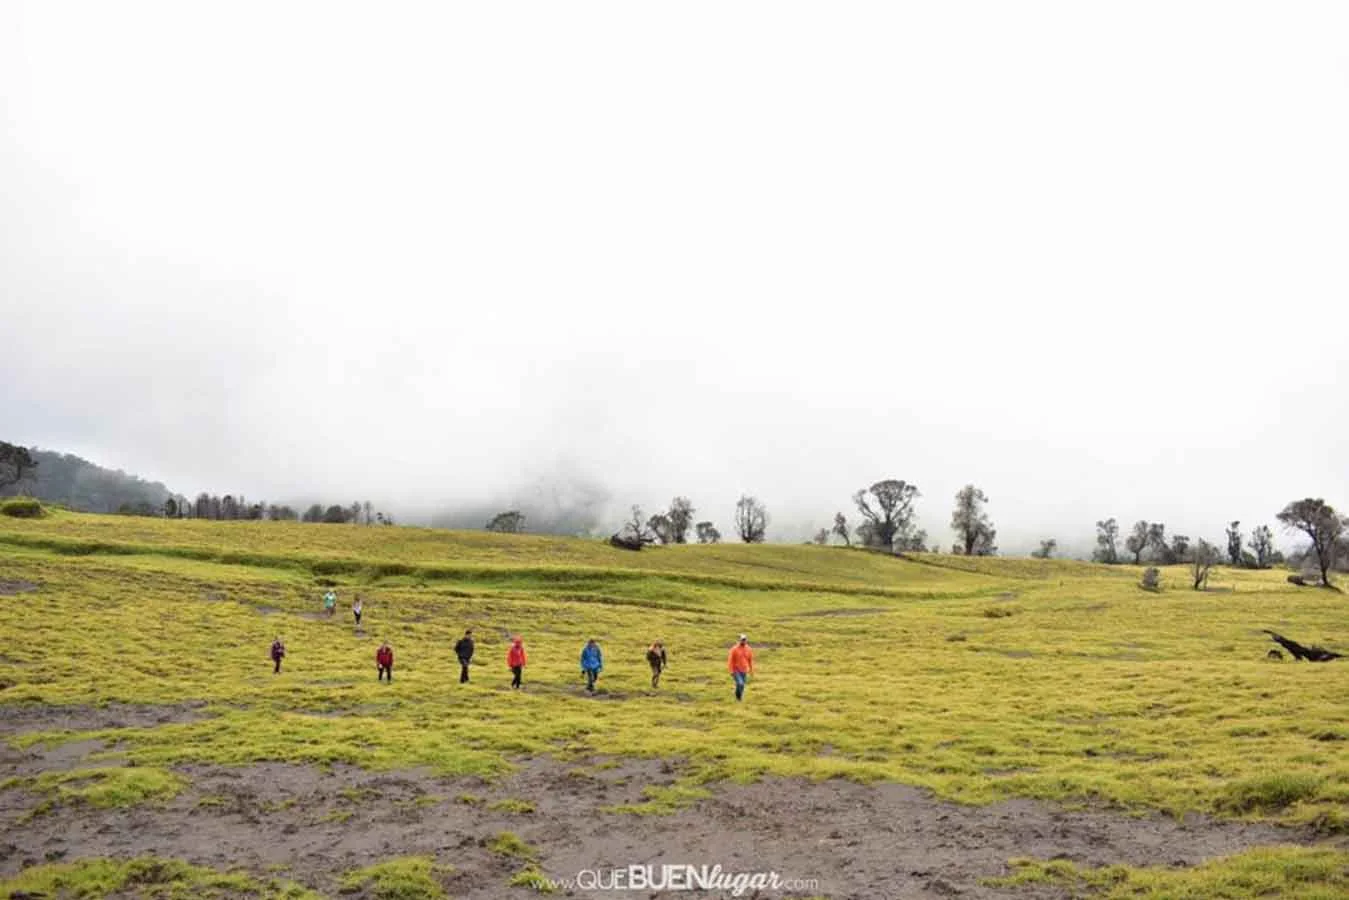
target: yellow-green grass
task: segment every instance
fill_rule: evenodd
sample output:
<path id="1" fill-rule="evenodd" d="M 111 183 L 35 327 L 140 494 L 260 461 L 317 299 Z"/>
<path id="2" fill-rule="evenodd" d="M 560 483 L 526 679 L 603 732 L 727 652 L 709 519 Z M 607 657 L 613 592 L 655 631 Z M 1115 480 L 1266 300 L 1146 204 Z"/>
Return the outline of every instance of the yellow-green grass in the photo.
<path id="1" fill-rule="evenodd" d="M 618 551 L 598 541 L 377 527 L 152 520 L 55 512 L 40 520 L 0 520 L 0 572 L 42 588 L 6 598 L 0 625 L 0 703 L 207 703 L 194 719 L 152 727 L 26 736 L 21 743 L 91 737 L 116 743 L 121 758 L 146 767 L 278 760 L 494 776 L 522 757 L 659 757 L 681 761 L 681 782 L 647 795 L 657 811 L 695 800 L 712 781 L 772 775 L 905 781 L 967 803 L 1021 797 L 1303 822 L 1343 831 L 1349 806 L 1349 664 L 1270 663 L 1263 627 L 1343 649 L 1349 642 L 1344 594 L 1288 586 L 1282 572 L 1216 571 L 1208 593 L 1190 591 L 1183 569 L 1164 570 L 1162 593 L 1138 590 L 1139 569 L 1068 562 L 922 556 L 905 560 L 841 548 L 734 545 Z M 726 648 L 742 630 L 758 645 L 758 668 L 743 704 L 734 703 L 725 665 Z M 585 695 L 577 661 L 580 647 L 592 635 L 604 646 L 606 663 L 596 698 Z M 474 627 L 480 650 L 471 685 L 460 686 L 452 646 L 465 627 Z M 522 633 L 530 654 L 523 692 L 508 689 L 507 634 Z M 672 662 L 659 691 L 651 691 L 643 650 L 656 637 L 666 641 Z M 377 684 L 373 655 L 381 638 L 396 647 L 395 683 Z M 335 582 L 342 601 L 333 620 L 321 616 L 319 578 Z M 273 677 L 266 650 L 276 634 L 289 646 L 283 674 Z M 355 589 L 366 597 L 365 633 L 355 633 L 347 607 Z"/>
<path id="2" fill-rule="evenodd" d="M 223 873 L 178 861 L 142 857 L 128 860 L 88 859 L 66 864 L 52 864 L 30 867 L 12 878 L 0 880 L 0 896 L 27 896 L 89 898 L 112 896 L 130 896 L 184 900 L 199 898 L 231 898 L 247 896 L 263 900 L 321 900 L 321 895 L 290 882 L 274 879 L 260 879 L 242 873 Z"/>
<path id="3" fill-rule="evenodd" d="M 1066 860 L 1045 861 L 1025 859 L 1011 860 L 1013 874 L 1005 878 L 987 879 L 988 885 L 1014 887 L 1035 884 L 1055 884 L 1071 890 L 1075 896 L 1107 898 L 1154 898 L 1158 900 L 1216 900 L 1220 898 L 1274 897 L 1301 900 L 1328 900 L 1349 896 L 1349 854 L 1327 848 L 1269 847 L 1217 859 L 1192 868 L 1181 868 L 1113 866 L 1093 869 L 1080 867 Z"/>
<path id="4" fill-rule="evenodd" d="M 169 800 L 178 795 L 186 785 L 186 781 L 174 773 L 151 767 L 100 767 L 79 769 L 57 772 L 45 772 L 32 778 L 15 778 L 0 784 L 0 788 L 24 787 L 43 795 L 51 802 L 70 805 L 83 804 L 101 808 L 131 806 L 148 802 Z"/>
<path id="5" fill-rule="evenodd" d="M 452 870 L 447 867 L 437 866 L 433 858 L 422 856 L 394 858 L 347 874 L 342 878 L 341 887 L 343 893 L 363 891 L 368 888 L 375 900 L 441 900 L 447 896 L 438 878 L 442 874 L 447 874 Z"/>

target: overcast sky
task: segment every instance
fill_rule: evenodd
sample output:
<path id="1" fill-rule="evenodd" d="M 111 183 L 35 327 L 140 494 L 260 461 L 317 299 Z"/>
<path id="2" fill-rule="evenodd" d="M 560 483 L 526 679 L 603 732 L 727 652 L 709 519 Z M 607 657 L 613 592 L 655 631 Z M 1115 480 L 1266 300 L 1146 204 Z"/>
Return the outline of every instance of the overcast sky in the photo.
<path id="1" fill-rule="evenodd" d="M 1226 520 L 1269 521 L 1286 500 L 1311 494 L 1349 506 L 1349 3 L 921 3 L 74 3 L 45 1 L 0 6 L 0 385 L 0 439 L 72 452 L 167 483 L 177 491 L 241 492 L 253 499 L 366 499 L 404 513 L 513 498 L 545 478 L 602 484 L 614 510 L 686 494 L 727 532 L 736 496 L 751 491 L 768 503 L 778 539 L 797 539 L 877 478 L 905 478 L 921 488 L 920 524 L 945 540 L 953 495 L 967 481 L 984 488 L 1004 551 L 1026 550 L 1044 535 L 1087 546 L 1098 518 L 1165 520 L 1170 530 L 1219 540 Z"/>

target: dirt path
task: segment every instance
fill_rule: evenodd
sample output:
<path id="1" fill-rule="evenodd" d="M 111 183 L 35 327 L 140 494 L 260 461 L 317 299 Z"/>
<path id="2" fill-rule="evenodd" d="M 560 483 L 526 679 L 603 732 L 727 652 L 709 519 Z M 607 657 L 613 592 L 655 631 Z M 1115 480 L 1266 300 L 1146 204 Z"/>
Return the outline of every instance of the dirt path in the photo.
<path id="1" fill-rule="evenodd" d="M 1188 865 L 1257 845 L 1306 840 L 1308 836 L 1272 826 L 1130 817 L 1101 812 L 1068 812 L 1027 800 L 973 808 L 938 801 L 914 788 L 771 778 L 753 785 L 723 785 L 711 798 L 672 816 L 640 816 L 605 812 L 608 806 L 641 802 L 643 787 L 675 781 L 675 766 L 657 761 L 599 761 L 582 766 L 533 759 L 500 783 L 436 778 L 421 772 L 374 773 L 341 765 L 328 772 L 306 766 L 259 764 L 243 768 L 185 767 L 192 789 L 164 806 L 114 810 L 60 808 L 22 822 L 40 798 L 20 788 L 0 793 L 0 875 L 46 860 L 151 854 L 222 868 L 288 866 L 290 876 L 333 895 L 341 872 L 396 856 L 426 853 L 457 869 L 446 886 L 452 896 L 477 900 L 534 894 L 505 884 L 522 862 L 493 855 L 485 842 L 502 831 L 514 832 L 538 849 L 545 874 L 557 879 L 574 877 L 579 871 L 641 864 L 721 865 L 728 872 L 773 870 L 786 879 L 815 880 L 814 889 L 758 896 L 826 896 L 831 898 L 1054 897 L 1053 889 L 1011 894 L 979 885 L 979 878 L 1003 873 L 1008 857 L 1063 857 L 1083 864 Z M 77 766 L 82 756 L 100 749 L 95 741 L 45 750 L 7 751 L 0 757 L 0 777 Z M 574 890 L 559 895 L 579 897 L 718 896 Z M 492 807 L 506 799 L 533 803 L 530 813 Z"/>

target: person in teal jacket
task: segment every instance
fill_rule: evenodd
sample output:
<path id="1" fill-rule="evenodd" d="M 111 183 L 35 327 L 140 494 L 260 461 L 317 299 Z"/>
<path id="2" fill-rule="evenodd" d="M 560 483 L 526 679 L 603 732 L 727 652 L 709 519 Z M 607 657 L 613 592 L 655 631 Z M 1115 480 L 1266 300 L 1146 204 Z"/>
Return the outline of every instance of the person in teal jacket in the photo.
<path id="1" fill-rule="evenodd" d="M 587 680 L 587 690 L 593 693 L 595 688 L 595 683 L 603 667 L 601 649 L 592 637 L 581 651 L 580 660 L 581 669 Z"/>

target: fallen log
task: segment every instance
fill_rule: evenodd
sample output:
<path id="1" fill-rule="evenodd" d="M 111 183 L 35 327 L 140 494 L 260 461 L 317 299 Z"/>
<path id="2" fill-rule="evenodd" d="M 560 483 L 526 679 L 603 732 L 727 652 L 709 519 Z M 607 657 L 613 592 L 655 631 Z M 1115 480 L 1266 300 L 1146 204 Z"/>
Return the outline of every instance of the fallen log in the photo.
<path id="1" fill-rule="evenodd" d="M 1342 658 L 1342 654 L 1336 653 L 1317 646 L 1305 646 L 1267 629 L 1262 629 L 1263 632 L 1269 634 L 1272 640 L 1279 644 L 1291 653 L 1296 660 L 1304 660 L 1314 662 L 1327 662 L 1335 659 Z"/>

